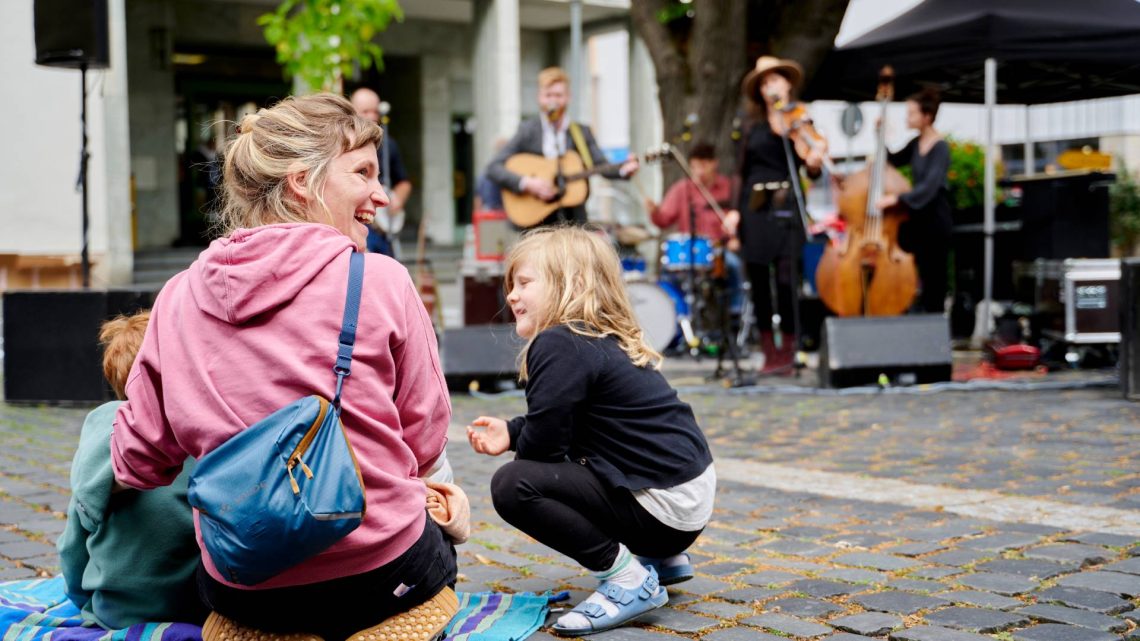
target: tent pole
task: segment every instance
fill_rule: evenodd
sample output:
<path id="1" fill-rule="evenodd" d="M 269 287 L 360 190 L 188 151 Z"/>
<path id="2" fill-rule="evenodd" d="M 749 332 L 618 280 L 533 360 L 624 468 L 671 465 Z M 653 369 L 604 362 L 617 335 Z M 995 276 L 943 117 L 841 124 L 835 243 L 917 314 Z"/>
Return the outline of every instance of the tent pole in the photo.
<path id="1" fill-rule="evenodd" d="M 1035 152 L 1031 134 L 1031 105 L 1026 104 L 1024 110 L 1024 129 L 1025 133 L 1024 142 L 1024 158 L 1025 165 L 1023 173 L 1028 176 L 1035 176 Z"/>
<path id="2" fill-rule="evenodd" d="M 996 101 L 996 59 L 987 57 L 984 64 L 985 78 L 985 128 L 984 216 L 984 291 L 979 322 L 975 326 L 973 337 L 975 344 L 979 344 L 989 336 L 992 319 L 993 270 L 994 196 L 995 158 L 993 120 Z"/>

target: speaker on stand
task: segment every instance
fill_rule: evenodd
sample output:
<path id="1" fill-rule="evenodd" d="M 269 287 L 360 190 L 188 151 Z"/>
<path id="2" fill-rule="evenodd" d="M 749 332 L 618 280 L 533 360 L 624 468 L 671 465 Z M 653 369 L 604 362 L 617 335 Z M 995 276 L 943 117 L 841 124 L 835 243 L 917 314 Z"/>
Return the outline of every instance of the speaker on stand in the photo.
<path id="1" fill-rule="evenodd" d="M 86 73 L 88 69 L 103 69 L 109 67 L 109 35 L 107 0 L 34 0 L 34 23 L 36 46 L 36 64 L 55 67 L 80 69 L 81 75 L 81 136 L 79 182 L 81 188 L 82 224 L 81 254 L 83 285 L 85 289 L 90 287 L 90 264 L 88 246 L 88 230 L 89 226 L 87 164 L 89 156 L 87 152 L 87 132 Z"/>

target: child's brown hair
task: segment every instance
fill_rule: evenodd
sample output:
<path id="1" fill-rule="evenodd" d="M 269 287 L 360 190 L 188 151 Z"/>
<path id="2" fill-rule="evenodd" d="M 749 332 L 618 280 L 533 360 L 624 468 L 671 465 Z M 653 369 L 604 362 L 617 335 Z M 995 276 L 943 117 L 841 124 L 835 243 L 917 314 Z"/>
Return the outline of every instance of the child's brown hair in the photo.
<path id="1" fill-rule="evenodd" d="M 150 316 L 150 310 L 143 309 L 129 316 L 121 315 L 104 323 L 100 329 L 99 340 L 104 349 L 103 360 L 104 375 L 113 388 L 118 399 L 126 400 L 125 387 L 132 365 L 141 346 Z"/>

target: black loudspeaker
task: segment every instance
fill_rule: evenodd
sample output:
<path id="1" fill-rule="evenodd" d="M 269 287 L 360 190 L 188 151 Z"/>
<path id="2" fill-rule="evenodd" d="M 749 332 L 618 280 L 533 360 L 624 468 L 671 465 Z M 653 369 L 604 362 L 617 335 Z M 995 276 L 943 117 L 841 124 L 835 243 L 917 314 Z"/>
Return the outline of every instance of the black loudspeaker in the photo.
<path id="1" fill-rule="evenodd" d="M 950 340 L 949 321 L 945 316 L 937 314 L 917 314 L 895 317 L 864 317 L 852 318 L 830 317 L 825 320 L 819 366 L 820 387 L 831 388 L 876 384 L 884 374 L 891 383 L 902 384 L 927 383 L 950 380 L 952 371 L 952 357 Z"/>
<path id="2" fill-rule="evenodd" d="M 1124 397 L 1129 400 L 1140 401 L 1140 258 L 1129 258 L 1121 261 L 1120 303 L 1120 328 L 1121 338 L 1119 364 L 1119 377 Z"/>
<path id="3" fill-rule="evenodd" d="M 113 395 L 103 376 L 101 348 L 98 344 L 98 332 L 103 322 L 119 314 L 129 314 L 153 304 L 155 291 L 126 289 L 105 291 L 88 290 L 72 291 L 7 291 L 3 297 L 4 365 L 4 393 L 6 402 L 108 401 Z"/>
<path id="4" fill-rule="evenodd" d="M 512 325 L 481 325 L 448 329 L 443 332 L 440 353 L 442 365 L 449 389 L 466 392 L 473 381 L 481 386 L 494 388 L 491 383 L 499 380 L 516 378 L 518 373 L 517 358 L 526 341 L 517 336 Z"/>
<path id="5" fill-rule="evenodd" d="M 109 67 L 109 48 L 107 0 L 34 0 L 34 24 L 36 47 L 36 64 L 77 69 L 85 66 L 88 70 Z"/>

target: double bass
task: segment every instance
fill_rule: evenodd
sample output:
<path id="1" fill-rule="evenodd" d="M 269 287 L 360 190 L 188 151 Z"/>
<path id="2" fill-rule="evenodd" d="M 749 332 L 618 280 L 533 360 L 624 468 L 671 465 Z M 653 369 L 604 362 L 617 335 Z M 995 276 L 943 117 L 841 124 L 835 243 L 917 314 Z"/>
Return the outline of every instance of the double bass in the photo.
<path id="1" fill-rule="evenodd" d="M 829 243 L 825 249 L 816 273 L 817 288 L 821 299 L 837 316 L 885 316 L 900 315 L 910 307 L 916 295 L 918 280 L 913 255 L 902 250 L 898 244 L 899 225 L 907 219 L 907 213 L 896 205 L 883 212 L 875 205 L 884 194 L 901 194 L 910 191 L 910 184 L 897 170 L 886 162 L 885 127 L 886 108 L 893 96 L 893 71 L 888 65 L 880 73 L 876 100 L 882 105 L 873 162 L 866 168 L 840 181 L 838 198 L 839 214 L 846 222 L 846 237 L 838 243 Z"/>

